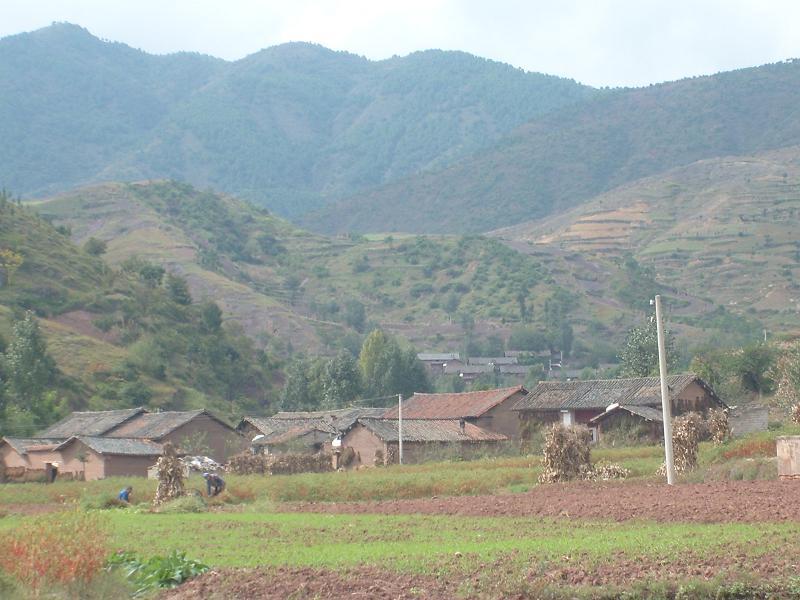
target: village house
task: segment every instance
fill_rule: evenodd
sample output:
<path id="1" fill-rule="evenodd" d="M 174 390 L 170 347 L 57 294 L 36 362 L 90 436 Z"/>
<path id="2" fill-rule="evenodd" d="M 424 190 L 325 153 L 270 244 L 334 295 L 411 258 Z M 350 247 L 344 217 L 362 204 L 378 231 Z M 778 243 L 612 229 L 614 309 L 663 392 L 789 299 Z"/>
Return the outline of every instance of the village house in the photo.
<path id="1" fill-rule="evenodd" d="M 93 479 L 111 476 L 144 476 L 161 452 L 163 443 L 171 442 L 183 452 L 207 455 L 219 462 L 225 461 L 230 455 L 241 451 L 246 445 L 242 436 L 231 427 L 205 410 L 151 413 L 142 408 L 120 410 L 79 412 L 73 413 L 33 438 L 4 438 L 0 444 L 0 468 L 4 479 L 22 480 L 49 479 L 54 473 L 63 478 Z"/>
<path id="2" fill-rule="evenodd" d="M 103 437 L 144 439 L 162 444 L 170 442 L 185 453 L 203 455 L 207 456 L 219 463 L 224 463 L 229 456 L 241 452 L 247 445 L 243 437 L 232 427 L 208 411 L 202 409 L 191 411 L 170 411 L 143 413 L 121 424 L 110 431 Z"/>
<path id="3" fill-rule="evenodd" d="M 623 420 L 647 421 L 657 427 L 655 412 L 645 409 L 650 408 L 660 410 L 661 404 L 660 378 L 656 377 L 602 380 L 554 381 L 541 382 L 526 396 L 513 407 L 525 424 L 546 424 L 558 422 L 566 426 L 581 424 L 590 426 L 595 434 Z M 721 407 L 725 409 L 725 404 L 703 380 L 694 374 L 680 374 L 667 377 L 672 413 L 677 416 L 690 411 L 705 413 L 711 408 Z M 530 426 L 523 426 L 524 431 Z"/>
<path id="4" fill-rule="evenodd" d="M 517 414 L 511 409 L 528 394 L 527 390 L 522 385 L 511 387 L 484 391 L 429 394 L 417 393 L 402 403 L 403 419 L 443 420 L 443 419 L 456 420 L 462 419 L 483 429 L 503 435 L 511 439 L 519 438 L 519 423 Z M 398 419 L 398 408 L 395 406 L 386 411 L 382 417 L 388 419 Z"/>
<path id="5" fill-rule="evenodd" d="M 445 373 L 445 368 L 449 365 L 450 369 L 456 369 L 465 366 L 459 353 L 419 353 L 416 358 L 423 363 L 431 374 L 438 375 Z"/>
<path id="6" fill-rule="evenodd" d="M 361 417 L 379 417 L 385 412 L 385 408 L 355 407 L 325 411 L 280 412 L 270 417 L 244 417 L 236 429 L 245 436 L 255 450 L 266 453 L 299 452 L 317 452 L 331 449 L 333 440 L 342 435 Z"/>
<path id="7" fill-rule="evenodd" d="M 502 365 L 514 365 L 518 364 L 518 359 L 515 357 L 504 357 L 472 357 L 468 358 L 467 364 L 472 365 L 493 365 L 497 366 Z"/>
<path id="8" fill-rule="evenodd" d="M 415 463 L 431 460 L 449 458 L 472 458 L 491 451 L 500 443 L 508 441 L 507 436 L 484 429 L 462 419 L 402 419 L 403 463 Z M 400 421 L 396 419 L 361 418 L 347 431 L 342 440 L 342 448 L 352 448 L 355 457 L 348 467 L 369 466 L 377 466 L 399 462 Z"/>

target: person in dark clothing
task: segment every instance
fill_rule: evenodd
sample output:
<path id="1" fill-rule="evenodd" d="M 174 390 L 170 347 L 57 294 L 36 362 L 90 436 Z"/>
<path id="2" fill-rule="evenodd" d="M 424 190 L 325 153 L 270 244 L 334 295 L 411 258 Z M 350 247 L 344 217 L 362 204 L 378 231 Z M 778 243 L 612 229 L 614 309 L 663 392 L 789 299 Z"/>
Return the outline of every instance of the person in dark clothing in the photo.
<path id="1" fill-rule="evenodd" d="M 223 479 L 218 475 L 210 473 L 204 473 L 203 476 L 205 478 L 207 485 L 207 494 L 210 498 L 219 494 L 223 491 L 225 487 L 225 483 Z"/>

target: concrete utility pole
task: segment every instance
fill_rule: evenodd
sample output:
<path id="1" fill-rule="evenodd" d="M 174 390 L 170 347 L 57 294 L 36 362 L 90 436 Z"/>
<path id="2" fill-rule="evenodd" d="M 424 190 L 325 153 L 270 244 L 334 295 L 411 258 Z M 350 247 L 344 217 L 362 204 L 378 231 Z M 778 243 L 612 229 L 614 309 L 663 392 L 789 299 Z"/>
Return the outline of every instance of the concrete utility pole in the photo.
<path id="1" fill-rule="evenodd" d="M 402 466 L 403 458 L 403 446 L 402 423 L 402 394 L 398 394 L 398 461 Z"/>
<path id="2" fill-rule="evenodd" d="M 671 405 L 667 380 L 667 363 L 661 305 L 661 299 L 660 295 L 655 295 L 655 307 L 657 326 L 660 381 L 662 401 L 662 406 L 665 452 L 665 458 L 667 481 L 668 485 L 673 485 L 675 480 L 675 474 L 672 437 Z"/>

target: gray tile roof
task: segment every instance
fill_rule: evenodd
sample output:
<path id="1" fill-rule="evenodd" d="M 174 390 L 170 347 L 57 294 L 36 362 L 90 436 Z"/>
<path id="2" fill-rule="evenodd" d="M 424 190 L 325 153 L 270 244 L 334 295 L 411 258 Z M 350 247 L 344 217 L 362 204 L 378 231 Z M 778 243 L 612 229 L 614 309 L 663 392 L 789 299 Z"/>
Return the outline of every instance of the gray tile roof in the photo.
<path id="1" fill-rule="evenodd" d="M 604 409 L 614 403 L 629 406 L 659 406 L 661 402 L 660 381 L 658 377 L 647 377 L 642 378 L 572 381 L 567 382 L 557 381 L 540 382 L 528 395 L 515 405 L 514 410 L 598 409 Z M 709 387 L 694 374 L 671 375 L 667 379 L 671 394 L 678 395 L 690 384 L 696 381 L 712 393 Z"/>
<path id="2" fill-rule="evenodd" d="M 510 365 L 519 363 L 517 357 L 471 357 L 467 360 L 469 365 L 488 365 L 492 364 L 497 365 Z"/>
<path id="3" fill-rule="evenodd" d="M 40 438 L 25 438 L 3 437 L 2 440 L 9 444 L 18 454 L 22 455 L 26 454 L 29 448 L 45 446 L 54 446 L 59 444 L 64 439 Z"/>
<path id="4" fill-rule="evenodd" d="M 486 430 L 468 422 L 464 424 L 464 428 L 462 432 L 459 420 L 403 419 L 402 424 L 403 442 L 462 442 L 503 441 L 508 439 L 507 436 Z M 384 419 L 364 418 L 357 421 L 364 426 L 385 442 L 397 442 L 399 438 L 399 421 L 395 419 Z"/>
<path id="5" fill-rule="evenodd" d="M 421 361 L 434 361 L 438 362 L 441 361 L 460 360 L 460 353 L 417 353 L 417 359 Z"/>
<path id="6" fill-rule="evenodd" d="M 151 441 L 140 439 L 118 438 L 80 436 L 70 438 L 57 447 L 59 451 L 68 445 L 77 441 L 82 443 L 99 454 L 110 455 L 141 456 L 160 456 L 163 450 L 162 445 Z"/>
<path id="7" fill-rule="evenodd" d="M 39 438 L 57 438 L 64 439 L 74 436 L 101 436 L 136 416 L 146 412 L 142 407 L 130 409 L 105 411 L 79 412 L 73 413 L 39 434 Z"/>
<path id="8" fill-rule="evenodd" d="M 107 434 L 108 437 L 121 438 L 140 438 L 158 440 L 201 415 L 206 415 L 227 427 L 228 425 L 205 410 L 196 410 L 192 411 L 168 411 L 142 414 L 118 427 Z"/>
<path id="9" fill-rule="evenodd" d="M 613 405 L 603 413 L 591 419 L 589 423 L 596 423 L 603 420 L 612 414 L 621 411 L 627 412 L 633 415 L 639 416 L 649 421 L 663 423 L 663 414 L 661 408 L 656 408 L 648 406 Z"/>
<path id="10" fill-rule="evenodd" d="M 350 428 L 357 419 L 364 417 L 379 417 L 387 410 L 384 408 L 356 407 L 350 408 L 320 411 L 279 412 L 271 417 L 245 417 L 241 423 L 249 423 L 258 429 L 264 434 L 284 432 L 294 428 L 315 428 L 335 434 L 343 432 Z"/>

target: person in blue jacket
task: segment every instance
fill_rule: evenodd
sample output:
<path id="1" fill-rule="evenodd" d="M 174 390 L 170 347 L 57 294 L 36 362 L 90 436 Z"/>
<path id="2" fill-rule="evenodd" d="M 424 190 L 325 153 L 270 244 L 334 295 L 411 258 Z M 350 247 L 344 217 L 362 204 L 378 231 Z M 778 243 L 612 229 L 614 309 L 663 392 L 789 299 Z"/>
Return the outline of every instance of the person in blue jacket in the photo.
<path id="1" fill-rule="evenodd" d="M 119 492 L 118 499 L 121 501 L 130 504 L 130 495 L 134 489 L 131 486 L 127 486 Z"/>

